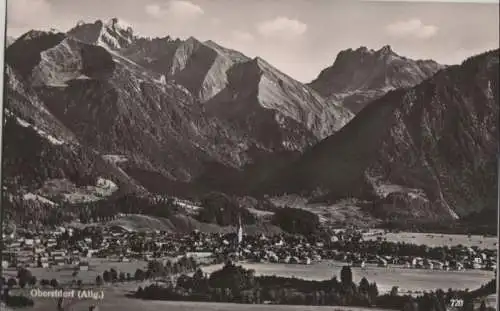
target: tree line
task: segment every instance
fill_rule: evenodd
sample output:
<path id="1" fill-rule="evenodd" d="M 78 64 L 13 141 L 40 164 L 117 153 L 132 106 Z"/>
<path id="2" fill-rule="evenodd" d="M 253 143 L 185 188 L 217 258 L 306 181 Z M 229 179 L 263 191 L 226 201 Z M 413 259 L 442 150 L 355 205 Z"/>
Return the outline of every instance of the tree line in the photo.
<path id="1" fill-rule="evenodd" d="M 281 228 L 286 232 L 293 234 L 298 234 L 306 236 L 311 236 L 317 234 L 320 229 L 320 221 L 318 215 L 304 209 L 287 207 L 283 207 L 276 210 L 272 218 L 272 223 L 277 226 Z"/>
<path id="2" fill-rule="evenodd" d="M 41 286 L 50 286 L 54 288 L 58 288 L 59 284 L 56 279 L 49 280 L 45 279 L 37 280 L 30 270 L 22 267 L 17 270 L 17 276 L 15 277 L 6 278 L 2 276 L 0 279 L 0 286 L 3 290 L 0 294 L 0 301 L 4 301 L 7 306 L 14 307 L 25 307 L 34 305 L 34 301 L 29 297 L 22 295 L 12 295 L 11 290 L 17 287 L 23 289 L 28 287 L 32 288 L 38 284 Z"/>
<path id="3" fill-rule="evenodd" d="M 201 222 L 217 224 L 221 226 L 229 226 L 238 224 L 239 220 L 245 224 L 254 224 L 257 220 L 255 216 L 249 212 L 246 208 L 242 208 L 239 203 L 235 198 L 219 192 L 211 192 L 202 197 L 201 202 L 202 210 L 201 208 L 196 218 Z"/>
<path id="4" fill-rule="evenodd" d="M 335 276 L 331 280 L 319 281 L 313 281 L 291 278 L 272 276 L 255 276 L 255 272 L 236 265 L 231 262 L 227 262 L 222 269 L 214 272 L 209 276 L 205 275 L 201 269 L 197 269 L 193 276 L 182 275 L 177 280 L 176 284 L 169 284 L 165 286 L 154 284 L 137 290 L 135 297 L 143 299 L 211 301 L 217 302 L 286 304 L 301 305 L 345 305 L 372 306 L 379 294 L 376 283 L 369 283 L 365 277 L 357 285 L 353 282 L 351 269 L 347 266 L 342 269 L 340 282 Z"/>
<path id="5" fill-rule="evenodd" d="M 362 241 L 358 242 L 348 241 L 335 241 L 329 243 L 329 248 L 341 251 L 347 253 L 347 252 L 365 254 L 374 254 L 382 256 L 418 257 L 426 258 L 434 260 L 444 261 L 446 260 L 451 261 L 457 258 L 465 248 L 461 245 L 453 246 L 431 246 L 400 242 L 378 241 L 373 241 Z M 472 248 L 477 252 L 483 252 L 487 254 L 493 255 L 495 251 L 486 249 L 481 249 L 477 247 Z"/>
<path id="6" fill-rule="evenodd" d="M 145 269 L 137 268 L 134 274 L 130 273 L 121 272 L 113 268 L 105 271 L 97 276 L 95 282 L 96 285 L 102 285 L 106 283 L 111 283 L 135 281 L 141 281 L 174 276 L 176 275 L 194 272 L 199 265 L 194 258 L 184 256 L 176 261 L 168 260 L 164 263 L 157 261 L 150 261 Z"/>
<path id="7" fill-rule="evenodd" d="M 98 222 L 113 219 L 120 213 L 125 214 L 141 214 L 156 217 L 170 218 L 174 212 L 178 210 L 178 207 L 172 198 L 162 197 L 141 196 L 134 194 L 127 194 L 105 200 L 82 204 L 73 207 L 73 209 L 78 211 L 78 217 L 82 223 Z"/>

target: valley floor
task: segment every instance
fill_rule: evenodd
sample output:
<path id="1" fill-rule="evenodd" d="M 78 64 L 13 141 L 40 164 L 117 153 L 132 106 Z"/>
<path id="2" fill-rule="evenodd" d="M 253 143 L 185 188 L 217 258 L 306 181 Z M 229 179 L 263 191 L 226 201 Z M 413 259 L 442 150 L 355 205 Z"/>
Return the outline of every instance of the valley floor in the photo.
<path id="1" fill-rule="evenodd" d="M 494 277 L 493 272 L 477 270 L 455 271 L 442 271 L 415 269 L 410 269 L 394 266 L 383 268 L 368 264 L 365 268 L 352 268 L 355 283 L 359 281 L 362 277 L 366 277 L 370 282 L 375 281 L 381 294 L 386 293 L 394 286 L 399 286 L 400 292 L 405 293 L 417 294 L 439 288 L 446 290 L 450 288 L 459 289 L 475 289 L 486 283 Z M 124 311 L 140 310 L 145 311 L 161 310 L 178 311 L 192 310 L 209 311 L 232 311 L 237 306 L 240 310 L 257 311 L 302 311 L 341 310 L 364 311 L 368 310 L 385 311 L 380 309 L 366 309 L 350 307 L 330 307 L 308 306 L 247 305 L 240 305 L 217 303 L 182 302 L 156 301 L 146 301 L 124 297 L 126 294 L 136 290 L 140 286 L 144 286 L 152 281 L 145 282 L 134 282 L 112 285 L 105 285 L 97 290 L 104 290 L 104 299 L 100 301 L 71 299 L 65 302 L 73 306 L 68 311 L 88 310 L 88 306 L 94 304 L 98 305 L 101 311 L 119 310 Z M 320 280 L 326 279 L 335 275 L 339 277 L 340 271 L 344 263 L 331 261 L 326 261 L 310 265 L 242 263 L 245 268 L 254 269 L 258 275 L 294 276 L 298 278 Z M 84 281 L 92 281 L 99 272 L 113 267 L 123 271 L 133 271 L 137 268 L 142 268 L 147 264 L 141 261 L 132 263 L 100 263 L 98 268 L 93 271 L 82 272 L 78 277 Z M 48 311 L 55 310 L 57 302 L 55 298 L 36 298 L 34 307 L 18 310 Z M 45 271 L 34 269 L 33 274 L 40 278 L 48 278 L 52 275 L 67 283 L 71 278 L 71 271 L 61 277 L 61 271 Z M 221 265 L 211 265 L 203 268 L 205 272 L 209 273 L 219 269 Z M 496 297 L 490 297 L 491 306 L 495 303 Z M 25 294 L 29 295 L 28 289 Z"/>
<path id="2" fill-rule="evenodd" d="M 336 311 L 388 311 L 390 310 L 365 308 L 347 307 L 315 306 L 297 306 L 275 305 L 247 305 L 228 303 L 185 302 L 169 301 L 150 301 L 127 298 L 123 298 L 119 296 L 115 296 L 112 292 L 107 292 L 108 295 L 101 301 L 96 304 L 99 308 L 99 311 L 112 311 L 116 310 L 125 311 L 190 311 L 194 310 L 199 311 L 232 311 L 236 310 L 247 311 Z M 42 302 L 37 301 L 37 305 L 33 308 L 19 309 L 15 309 L 21 311 L 29 310 L 36 311 L 48 311 L 55 310 L 56 302 L 47 300 Z M 88 301 L 79 301 L 66 311 L 87 311 L 90 305 L 93 305 Z"/>
<path id="3" fill-rule="evenodd" d="M 494 272 L 482 270 L 448 271 L 419 269 L 411 269 L 395 265 L 384 268 L 369 264 L 362 268 L 352 267 L 354 282 L 358 283 L 365 276 L 371 283 L 376 281 L 380 294 L 388 293 L 393 286 L 398 286 L 400 294 L 410 294 L 417 295 L 425 291 L 429 291 L 440 288 L 446 291 L 448 288 L 459 289 L 475 289 L 485 284 L 494 278 Z M 224 311 L 235 310 L 235 304 L 184 302 L 152 301 L 145 301 L 137 299 L 125 298 L 126 294 L 136 290 L 140 286 L 148 285 L 152 281 L 142 282 L 133 282 L 111 285 L 106 285 L 97 290 L 104 290 L 104 301 L 72 300 L 73 307 L 67 310 L 88 310 L 88 306 L 92 304 L 98 304 L 101 311 L 109 311 L 113 310 L 128 311 L 136 310 L 147 311 L 159 310 L 180 311 L 190 310 L 211 311 Z M 55 278 L 62 284 L 70 284 L 72 280 L 81 279 L 85 285 L 94 283 L 96 276 L 101 275 L 106 270 L 113 268 L 121 272 L 134 274 L 136 269 L 145 269 L 148 262 L 141 260 L 134 260 L 130 262 L 121 262 L 117 260 L 90 258 L 89 263 L 89 271 L 80 271 L 76 277 L 72 276 L 74 269 L 61 267 L 54 267 L 50 269 L 40 268 L 29 268 L 38 280 Z M 294 277 L 311 280 L 324 280 L 336 276 L 340 279 L 340 272 L 345 263 L 331 260 L 325 260 L 311 265 L 288 264 L 250 263 L 241 263 L 246 269 L 254 269 L 257 275 L 273 275 L 287 277 Z M 450 246 L 460 244 L 468 246 L 478 246 L 482 248 L 495 248 L 497 241 L 495 237 L 416 233 L 403 232 L 399 233 L 385 233 L 376 230 L 372 230 L 365 234 L 365 239 L 375 239 L 380 237 L 389 241 L 396 241 L 439 246 L 444 245 Z M 253 311 L 300 311 L 342 310 L 363 311 L 376 309 L 364 309 L 349 307 L 290 306 L 262 305 L 237 305 L 238 309 Z M 35 298 L 35 307 L 16 310 L 49 311 L 56 310 L 56 298 Z M 210 273 L 221 268 L 221 264 L 202 267 L 206 273 Z M 14 269 L 6 269 L 4 277 L 14 277 L 18 272 Z M 491 296 L 489 305 L 495 305 L 496 296 Z M 29 290 L 25 290 L 25 295 L 29 295 Z"/>
<path id="4" fill-rule="evenodd" d="M 363 268 L 352 267 L 354 282 L 358 283 L 364 276 L 371 282 L 376 282 L 380 293 L 382 294 L 390 292 L 393 286 L 398 286 L 400 293 L 417 294 L 441 288 L 446 291 L 448 288 L 457 289 L 475 289 L 485 284 L 494 278 L 494 272 L 490 271 L 476 270 L 454 271 L 446 271 L 405 268 L 401 266 L 391 265 L 387 268 L 382 268 L 375 265 L 368 264 Z M 295 277 L 308 280 L 324 280 L 336 276 L 340 280 L 340 272 L 345 263 L 332 261 L 324 261 L 310 265 L 276 264 L 246 263 L 242 264 L 245 268 L 255 270 L 256 275 L 273 275 L 285 277 Z M 215 265 L 202 268 L 205 272 L 210 273 L 220 269 L 223 265 Z"/>

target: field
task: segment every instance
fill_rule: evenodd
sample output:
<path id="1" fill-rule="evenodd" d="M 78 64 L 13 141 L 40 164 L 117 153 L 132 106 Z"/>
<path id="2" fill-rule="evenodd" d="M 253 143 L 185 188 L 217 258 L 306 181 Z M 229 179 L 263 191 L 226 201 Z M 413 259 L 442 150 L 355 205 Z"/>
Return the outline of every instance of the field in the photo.
<path id="1" fill-rule="evenodd" d="M 364 268 L 352 268 L 353 272 L 354 281 L 359 282 L 362 277 L 366 277 L 370 282 L 376 282 L 380 293 L 386 293 L 390 291 L 393 286 L 398 286 L 401 292 L 408 293 L 410 292 L 415 293 L 441 288 L 447 290 L 448 288 L 459 289 L 474 289 L 488 282 L 494 277 L 494 273 L 490 271 L 475 270 L 457 271 L 446 271 L 415 269 L 408 269 L 401 267 L 390 266 L 389 268 L 382 268 L 372 265 L 368 265 Z M 257 275 L 273 275 L 287 277 L 294 277 L 311 280 L 324 280 L 336 276 L 340 280 L 340 271 L 344 263 L 329 261 L 326 261 L 309 265 L 243 263 L 244 268 L 254 269 Z M 220 264 L 203 268 L 206 273 L 210 273 L 221 268 Z"/>
<path id="2" fill-rule="evenodd" d="M 374 311 L 386 311 L 381 309 L 368 309 L 348 307 L 335 307 L 327 306 L 323 307 L 319 306 L 294 306 L 272 305 L 247 305 L 224 303 L 209 303 L 187 302 L 178 302 L 158 301 L 150 302 L 140 301 L 140 304 L 136 304 L 138 309 L 133 309 L 128 306 L 124 308 L 121 306 L 120 310 L 125 311 L 139 310 L 146 311 L 159 311 L 163 310 L 174 311 L 190 311 L 194 310 L 198 311 L 232 311 L 236 310 L 245 311 L 327 311 L 365 311 L 369 310 Z M 104 302 L 100 307 L 101 310 L 115 310 L 111 304 L 109 308 Z"/>
<path id="3" fill-rule="evenodd" d="M 116 310 L 125 311 L 192 311 L 232 311 L 236 310 L 245 311 L 345 311 L 390 311 L 385 309 L 360 308 L 352 307 L 312 306 L 296 306 L 274 305 L 248 305 L 225 303 L 175 302 L 169 301 L 149 301 L 127 298 L 122 295 L 126 292 L 135 289 L 139 284 L 134 283 L 115 287 L 109 287 L 105 288 L 105 296 L 102 301 L 84 300 L 69 300 L 65 303 L 71 307 L 65 311 L 87 311 L 90 305 L 98 305 L 101 311 L 112 311 Z M 35 299 L 35 306 L 32 308 L 27 308 L 15 309 L 21 311 L 50 311 L 55 310 L 56 303 L 55 299 L 45 298 Z M 489 297 L 488 305 L 495 306 L 495 297 Z"/>
<path id="4" fill-rule="evenodd" d="M 494 272 L 478 270 L 454 271 L 445 271 L 417 269 L 408 269 L 401 267 L 380 268 L 372 265 L 368 265 L 364 268 L 353 268 L 353 273 L 356 283 L 364 276 L 371 282 L 376 281 L 380 292 L 388 292 L 394 286 L 398 286 L 404 292 L 419 292 L 436 288 L 473 289 L 479 287 L 494 277 Z M 309 265 L 277 264 L 266 264 L 244 263 L 245 268 L 254 269 L 258 275 L 294 276 L 300 278 L 311 280 L 323 280 L 335 276 L 339 277 L 343 263 L 331 261 L 326 261 Z M 90 270 L 79 272 L 76 279 L 80 279 L 86 284 L 94 282 L 97 275 L 102 273 L 106 270 L 113 268 L 120 272 L 129 273 L 133 275 L 138 268 L 143 269 L 148 265 L 145 261 L 135 261 L 127 263 L 107 261 L 95 259 L 90 261 Z M 57 266 L 52 270 L 37 268 L 30 269 L 39 280 L 56 278 L 62 283 L 69 283 L 75 278 L 72 276 L 73 270 L 69 268 L 59 270 Z M 205 272 L 209 273 L 221 268 L 221 265 L 212 265 L 202 268 Z M 11 269 L 4 271 L 7 277 L 15 276 L 16 270 Z"/>
<path id="5" fill-rule="evenodd" d="M 238 309 L 244 311 L 306 311 L 339 310 L 366 311 L 375 309 L 305 306 L 246 305 L 187 302 L 147 301 L 132 299 L 123 296 L 128 292 L 135 291 L 138 286 L 144 286 L 148 283 L 131 282 L 123 284 L 105 286 L 99 289 L 104 291 L 104 300 L 100 301 L 86 300 L 65 300 L 73 306 L 69 310 L 79 311 L 87 310 L 91 304 L 99 304 L 100 310 L 143 311 L 163 310 L 174 311 L 186 311 L 190 310 L 211 311 L 232 311 Z M 377 282 L 380 293 L 384 293 L 390 290 L 394 285 L 399 286 L 402 292 L 416 292 L 438 288 L 476 288 L 493 278 L 493 272 L 472 270 L 458 272 L 450 271 L 409 270 L 400 267 L 382 268 L 369 265 L 365 268 L 353 268 L 354 279 L 357 283 L 364 275 L 370 281 Z M 294 276 L 299 278 L 319 280 L 327 279 L 335 275 L 339 277 L 341 267 L 345 264 L 338 262 L 327 261 L 310 265 L 261 264 L 249 263 L 242 264 L 247 268 L 253 269 L 260 275 Z M 91 260 L 91 271 L 80 272 L 77 278 L 87 282 L 92 282 L 97 274 L 112 268 L 125 272 L 134 273 L 137 268 L 144 268 L 147 264 L 143 261 L 139 261 L 127 263 Z M 69 282 L 74 278 L 71 276 L 72 270 L 54 271 L 43 269 L 31 269 L 33 273 L 38 279 L 55 277 L 65 282 Z M 56 306 L 56 298 L 36 298 L 35 307 L 27 309 L 16 309 L 21 310 L 46 311 L 54 310 Z M 212 265 L 204 268 L 205 272 L 209 273 L 219 269 L 221 265 Z M 5 273 L 10 276 L 15 274 L 14 270 L 9 270 Z"/>
<path id="6" fill-rule="evenodd" d="M 371 230 L 362 237 L 366 240 L 372 240 L 380 237 L 387 240 L 389 242 L 401 242 L 417 244 L 423 244 L 429 246 L 447 246 L 462 245 L 471 247 L 476 246 L 480 248 L 491 249 L 496 249 L 497 247 L 498 237 L 486 237 L 478 235 L 473 235 L 469 236 L 465 235 L 451 234 L 423 233 L 400 232 L 398 233 L 384 233 L 380 230 Z"/>
<path id="7" fill-rule="evenodd" d="M 347 200 L 340 201 L 333 204 L 317 203 L 309 203 L 307 198 L 292 194 L 271 198 L 271 200 L 276 206 L 281 207 L 288 206 L 288 207 L 304 209 L 317 215 L 322 223 L 331 225 L 344 227 L 347 225 L 353 225 L 356 227 L 371 227 L 379 224 L 381 221 L 375 218 L 354 202 Z"/>
<path id="8" fill-rule="evenodd" d="M 76 277 L 71 276 L 74 270 L 70 267 L 58 267 L 56 266 L 50 269 L 42 268 L 31 268 L 29 269 L 38 280 L 55 278 L 62 284 L 68 284 L 74 279 L 80 279 L 84 284 L 93 283 L 98 275 L 102 275 L 103 271 L 113 268 L 120 272 L 129 273 L 133 275 L 138 268 L 143 269 L 147 268 L 147 263 L 141 260 L 128 262 L 120 262 L 93 258 L 89 260 L 89 271 L 80 271 Z M 15 277 L 17 273 L 16 269 L 8 269 L 3 271 L 6 277 Z"/>
<path id="9" fill-rule="evenodd" d="M 389 311 L 382 309 L 372 309 L 348 307 L 293 306 L 275 305 L 247 305 L 226 303 L 184 302 L 162 301 L 148 301 L 129 298 L 124 298 L 115 294 L 112 290 L 109 290 L 103 300 L 96 303 L 87 301 L 78 301 L 70 302 L 71 306 L 67 311 L 87 311 L 89 306 L 92 304 L 98 305 L 100 311 L 112 311 L 116 310 L 125 311 L 211 311 L 232 311 L 236 310 L 245 311 L 340 311 Z M 55 310 L 56 301 L 48 299 L 38 299 L 34 308 L 15 309 L 21 311 L 27 310 L 38 311 L 50 311 Z"/>

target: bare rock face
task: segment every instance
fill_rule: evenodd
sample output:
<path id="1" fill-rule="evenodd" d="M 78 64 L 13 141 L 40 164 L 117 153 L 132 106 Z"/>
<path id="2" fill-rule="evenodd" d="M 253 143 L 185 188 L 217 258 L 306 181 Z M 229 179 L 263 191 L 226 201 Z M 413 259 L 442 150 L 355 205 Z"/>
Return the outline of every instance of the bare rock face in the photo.
<path id="1" fill-rule="evenodd" d="M 105 22 L 98 20 L 93 23 L 89 24 L 82 22 L 80 22 L 68 32 L 68 35 L 81 41 L 88 44 L 94 44 L 102 46 L 112 50 L 120 50 L 131 45 L 135 38 L 134 37 L 133 30 L 131 26 L 116 18 L 113 18 Z"/>
<path id="2" fill-rule="evenodd" d="M 167 74 L 175 81 L 184 86 L 203 102 L 209 100 L 227 86 L 227 71 L 234 65 L 240 62 L 248 60 L 248 58 L 240 53 L 223 48 L 210 41 L 203 43 L 192 37 L 180 44 L 175 53 L 173 59 L 172 66 Z"/>
<path id="3" fill-rule="evenodd" d="M 267 109 L 273 109 L 280 112 L 285 117 L 291 118 L 300 123 L 305 124 L 307 128 L 315 134 L 315 136 L 321 139 L 340 129 L 352 118 L 352 114 L 344 108 L 331 104 L 326 103 L 322 97 L 313 90 L 280 72 L 264 60 L 258 58 L 254 60 L 262 73 L 258 89 L 258 99 L 262 106 Z"/>
<path id="4" fill-rule="evenodd" d="M 354 197 L 378 202 L 383 205 L 392 204 L 407 209 L 408 214 L 423 214 L 431 212 L 435 215 L 463 216 L 475 211 L 495 208 L 497 198 L 496 181 L 496 156 L 498 141 L 498 112 L 499 108 L 498 85 L 499 59 L 497 50 L 472 57 L 460 65 L 447 68 L 413 88 L 396 90 L 371 103 L 354 118 L 349 124 L 308 151 L 299 160 L 283 170 L 273 184 L 282 192 L 302 192 L 308 189 L 309 193 L 319 189 L 331 200 Z M 414 192 L 400 189 L 418 189 L 418 197 Z"/>
<path id="5" fill-rule="evenodd" d="M 104 159 L 126 159 L 112 165 L 118 167 L 129 185 L 137 177 L 141 183 L 149 181 L 143 176 L 162 176 L 162 182 L 190 182 L 216 163 L 225 167 L 240 168 L 267 154 L 284 151 L 301 151 L 342 127 L 353 116 L 343 108 L 327 104 L 316 92 L 282 73 L 261 59 L 251 60 L 239 52 L 224 48 L 211 41 L 201 42 L 193 38 L 184 41 L 165 38 L 148 39 L 135 36 L 132 30 L 115 18 L 107 22 L 97 21 L 91 24 L 80 23 L 66 34 L 51 32 L 30 32 L 18 39 L 7 49 L 7 61 L 11 74 L 8 79 L 11 90 L 25 93 L 23 100 L 11 100 L 8 104 L 13 120 L 18 118 L 36 126 L 45 125 L 44 133 L 58 141 L 71 142 L 79 148 Z"/>
<path id="6" fill-rule="evenodd" d="M 340 52 L 332 66 L 323 70 L 315 80 L 309 84 L 323 96 L 349 109 L 356 114 L 369 102 L 381 97 L 389 91 L 394 89 L 414 86 L 433 75 L 444 67 L 431 60 L 413 60 L 400 56 L 393 51 L 390 46 L 385 46 L 376 51 L 361 47 L 355 50 L 349 49 Z"/>
<path id="7" fill-rule="evenodd" d="M 19 73 L 19 75 L 25 78 L 30 74 L 33 69 L 41 60 L 41 52 L 54 47 L 60 43 L 66 36 L 62 33 L 45 32 L 32 30 L 23 35 L 6 49 L 5 56 L 7 63 Z"/>
<path id="8" fill-rule="evenodd" d="M 283 118 L 289 118 L 294 122 L 298 122 L 302 124 L 318 138 L 323 138 L 340 128 L 349 121 L 352 115 L 347 109 L 330 103 L 326 103 L 321 96 L 308 87 L 280 72 L 263 60 L 259 58 L 252 60 L 239 52 L 225 48 L 212 41 L 201 42 L 192 37 L 184 41 L 174 40 L 168 37 L 149 39 L 135 37 L 132 43 L 123 48 L 116 50 L 122 55 L 133 62 L 157 75 L 157 79 L 164 77 L 168 80 L 185 88 L 201 103 L 209 103 L 232 100 L 226 98 L 228 91 L 232 93 L 235 85 L 242 84 L 241 79 L 250 79 L 238 91 L 246 93 L 258 83 L 258 103 L 265 109 L 270 109 L 276 113 L 277 123 L 284 123 Z M 309 143 L 301 142 L 296 148 L 302 149 Z M 70 31 L 70 35 L 77 37 L 82 37 L 75 31 Z M 93 27 L 88 25 L 81 25 L 80 28 Z M 285 144 L 292 145 L 297 143 L 291 142 L 285 142 Z M 93 40 L 102 46 L 99 40 Z M 254 74 L 261 71 L 263 74 Z"/>
<path id="9" fill-rule="evenodd" d="M 256 58 L 250 61 L 236 65 L 228 73 L 228 84 L 226 88 L 210 101 L 206 103 L 208 112 L 228 121 L 236 131 L 254 133 L 255 137 L 260 137 L 262 148 L 276 150 L 302 150 L 314 143 L 339 129 L 350 120 L 352 114 L 341 107 L 327 104 L 324 99 L 313 90 L 282 73 L 260 58 Z"/>
<path id="10" fill-rule="evenodd" d="M 125 28 L 116 18 L 107 22 L 97 21 L 93 24 L 81 24 L 68 32 L 69 36 L 86 43 L 102 46 L 121 55 L 133 62 L 159 75 L 163 75 L 188 89 L 196 98 L 203 102 L 209 100 L 226 86 L 227 82 L 226 72 L 234 64 L 249 60 L 246 56 L 238 52 L 222 47 L 211 41 L 201 42 L 191 36 L 185 41 L 172 39 L 168 36 L 161 38 L 142 38 L 133 35 L 133 30 L 129 27 Z"/>

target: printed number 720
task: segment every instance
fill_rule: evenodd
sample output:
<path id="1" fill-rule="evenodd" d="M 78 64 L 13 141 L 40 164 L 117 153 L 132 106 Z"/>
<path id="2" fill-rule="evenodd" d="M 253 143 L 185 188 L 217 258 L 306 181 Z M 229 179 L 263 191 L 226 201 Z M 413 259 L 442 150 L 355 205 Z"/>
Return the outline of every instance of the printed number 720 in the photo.
<path id="1" fill-rule="evenodd" d="M 450 306 L 453 307 L 463 307 L 463 299 L 451 299 L 450 302 Z"/>

